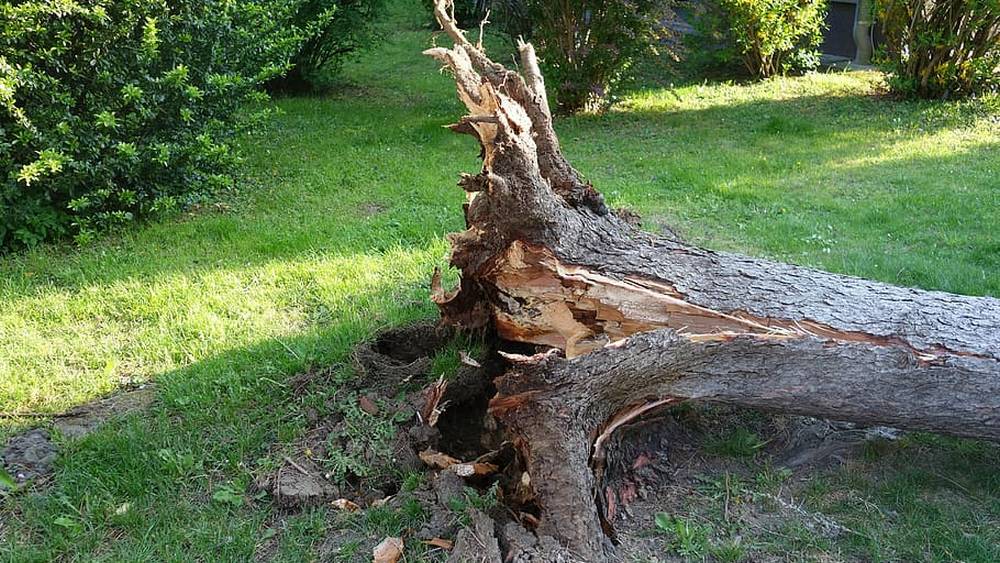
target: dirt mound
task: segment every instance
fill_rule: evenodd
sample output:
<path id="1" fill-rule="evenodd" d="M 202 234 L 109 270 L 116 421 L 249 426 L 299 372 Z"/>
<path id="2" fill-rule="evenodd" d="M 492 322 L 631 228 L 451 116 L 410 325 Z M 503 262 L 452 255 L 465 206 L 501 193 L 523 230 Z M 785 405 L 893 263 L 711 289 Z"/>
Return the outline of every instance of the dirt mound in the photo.
<path id="1" fill-rule="evenodd" d="M 7 444 L 0 453 L 0 460 L 16 482 L 21 483 L 42 479 L 50 475 L 59 450 L 49 437 L 49 433 L 43 429 L 34 429 L 15 436 L 8 440 Z"/>
<path id="2" fill-rule="evenodd" d="M 35 428 L 11 437 L 0 450 L 0 462 L 20 485 L 31 481 L 41 485 L 51 474 L 60 449 L 52 438 L 50 428 L 63 437 L 77 439 L 91 433 L 112 418 L 147 408 L 156 397 L 152 386 L 146 385 L 123 391 L 76 407 L 64 413 L 53 415 L 51 426 L 47 428 Z"/>
<path id="3" fill-rule="evenodd" d="M 775 415 L 720 405 L 703 405 L 676 409 L 627 428 L 616 439 L 627 445 L 615 453 L 624 467 L 604 482 L 603 499 L 614 499 L 611 525 L 620 555 L 626 560 L 675 561 L 698 559 L 743 560 L 748 546 L 772 543 L 775 537 L 784 538 L 787 529 L 803 529 L 816 538 L 832 539 L 856 533 L 828 516 L 807 510 L 801 502 L 803 491 L 815 476 L 863 457 L 864 446 L 874 440 L 896 439 L 898 431 L 881 427 L 865 428 L 807 417 Z M 681 556 L 665 557 L 665 552 Z"/>
<path id="4" fill-rule="evenodd" d="M 259 477 L 257 487 L 270 492 L 282 507 L 310 505 L 343 497 L 364 507 L 399 492 L 401 475 L 427 469 L 418 454 L 424 451 L 438 451 L 463 459 L 474 459 L 488 450 L 481 438 L 488 433 L 483 415 L 492 389 L 491 380 L 504 368 L 494 352 L 483 351 L 474 359 L 456 343 L 454 334 L 427 323 L 387 331 L 357 347 L 351 357 L 355 376 L 345 380 L 331 371 L 308 372 L 290 380 L 298 397 L 325 396 L 323 403 L 305 409 L 310 425 L 303 439 L 290 446 L 281 446 L 284 465 L 275 472 Z M 447 374 L 447 378 L 434 376 L 433 363 L 443 353 L 466 358 Z"/>
<path id="5" fill-rule="evenodd" d="M 572 562 L 576 560 L 550 537 L 535 535 L 539 513 L 522 460 L 488 413 L 489 400 L 495 393 L 492 380 L 508 368 L 495 349 L 478 349 L 454 334 L 425 324 L 385 332 L 357 348 L 352 357 L 355 376 L 346 379 L 335 370 L 305 373 L 291 381 L 298 397 L 306 404 L 310 427 L 302 440 L 275 450 L 280 466 L 257 481 L 287 514 L 308 506 L 330 505 L 328 532 L 318 546 L 320 558 L 371 562 L 372 548 L 398 533 L 408 556 L 441 561 L 448 545 L 449 561 Z M 606 446 L 608 463 L 598 480 L 598 505 L 606 517 L 606 529 L 620 556 L 654 560 L 670 549 L 668 535 L 651 529 L 658 513 L 681 514 L 692 511 L 691 498 L 723 498 L 725 518 L 749 529 L 773 530 L 786 520 L 794 520 L 824 536 L 848 533 L 838 523 L 800 508 L 788 488 L 749 490 L 754 470 L 743 457 L 773 459 L 772 479 L 793 481 L 797 473 L 819 470 L 855 456 L 872 432 L 804 417 L 772 416 L 732 407 L 679 406 L 638 420 L 614 433 Z M 390 535 L 382 521 L 399 522 Z M 732 481 L 717 482 L 719 475 L 735 475 Z M 438 368 L 450 362 L 445 378 Z M 406 514 L 423 515 L 410 523 Z"/>
<path id="6" fill-rule="evenodd" d="M 75 407 L 69 411 L 57 417 L 54 422 L 54 426 L 64 437 L 79 438 L 88 434 L 101 426 L 109 419 L 148 408 L 156 398 L 155 389 L 149 385 L 144 385 L 136 388 L 118 392 L 109 396 Z"/>

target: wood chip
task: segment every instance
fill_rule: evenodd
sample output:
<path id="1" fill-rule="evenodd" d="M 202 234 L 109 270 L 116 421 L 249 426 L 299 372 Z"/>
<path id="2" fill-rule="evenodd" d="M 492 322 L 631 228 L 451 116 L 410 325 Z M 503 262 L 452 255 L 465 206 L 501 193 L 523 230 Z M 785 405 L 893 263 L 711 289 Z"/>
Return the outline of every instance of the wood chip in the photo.
<path id="1" fill-rule="evenodd" d="M 451 550 L 454 546 L 454 542 L 448 539 L 440 538 L 435 537 L 435 538 L 423 541 L 427 545 L 440 548 L 446 550 Z"/>
<path id="2" fill-rule="evenodd" d="M 451 466 L 450 469 L 455 472 L 458 476 L 465 478 L 476 476 L 478 477 L 490 475 L 497 472 L 499 466 L 489 463 L 459 463 Z"/>
<path id="3" fill-rule="evenodd" d="M 360 506 L 353 502 L 347 499 L 341 498 L 331 502 L 331 505 L 340 510 L 350 512 L 354 512 L 360 510 Z"/>
<path id="4" fill-rule="evenodd" d="M 444 411 L 445 405 L 441 401 L 447 388 L 448 382 L 442 377 L 436 382 L 427 387 L 424 391 L 425 404 L 420 414 L 422 422 L 432 427 L 436 425 L 440 415 Z"/>
<path id="5" fill-rule="evenodd" d="M 481 368 L 482 366 L 478 361 L 473 358 L 464 350 L 460 350 L 459 353 L 460 362 L 465 365 L 477 368 Z"/>
<path id="6" fill-rule="evenodd" d="M 373 563 L 396 563 L 402 558 L 404 545 L 402 539 L 398 537 L 387 537 L 373 549 Z"/>
<path id="7" fill-rule="evenodd" d="M 457 459 L 445 454 L 441 453 L 431 449 L 427 449 L 418 453 L 418 456 L 425 464 L 432 468 L 439 469 L 446 469 L 456 464 L 462 463 Z"/>

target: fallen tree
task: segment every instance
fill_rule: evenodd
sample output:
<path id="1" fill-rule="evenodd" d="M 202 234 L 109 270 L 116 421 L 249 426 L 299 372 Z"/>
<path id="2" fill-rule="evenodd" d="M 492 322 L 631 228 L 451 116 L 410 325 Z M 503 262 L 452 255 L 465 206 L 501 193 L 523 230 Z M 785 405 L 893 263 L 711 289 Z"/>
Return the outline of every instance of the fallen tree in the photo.
<path id="1" fill-rule="evenodd" d="M 437 0 L 435 15 L 454 45 L 425 51 L 452 71 L 460 98 L 470 112 L 450 128 L 475 137 L 481 145 L 482 171 L 464 175 L 458 184 L 468 193 L 465 231 L 450 235 L 452 265 L 461 271 L 460 286 L 446 292 L 435 275 L 433 295 L 445 323 L 468 329 L 489 327 L 504 340 L 536 345 L 539 353 L 507 354 L 512 367 L 499 380 L 489 409 L 505 426 L 525 464 L 527 482 L 538 508 L 537 534 L 554 538 L 574 556 L 588 562 L 611 558 L 610 525 L 603 516 L 616 501 L 612 490 L 602 488 L 608 439 L 618 428 L 667 405 L 688 400 L 715 401 L 781 412 L 1000 440 L 1000 300 L 904 288 L 738 255 L 710 251 L 639 230 L 626 215 L 609 211 L 600 194 L 563 158 L 553 126 L 542 77 L 531 44 L 520 44 L 520 73 L 503 67 L 467 39 L 449 15 L 449 0 Z"/>

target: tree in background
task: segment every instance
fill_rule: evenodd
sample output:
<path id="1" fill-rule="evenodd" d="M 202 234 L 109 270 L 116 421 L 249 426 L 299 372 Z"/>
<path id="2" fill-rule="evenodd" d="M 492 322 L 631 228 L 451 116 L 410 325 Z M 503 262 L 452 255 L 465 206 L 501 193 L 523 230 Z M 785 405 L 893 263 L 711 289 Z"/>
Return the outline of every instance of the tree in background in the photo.
<path id="1" fill-rule="evenodd" d="M 876 5 L 877 19 L 882 23 L 885 35 L 885 43 L 881 57 L 893 74 L 889 84 L 899 93 L 926 98 L 951 98 L 1000 89 L 1000 0 L 877 0 Z"/>
<path id="2" fill-rule="evenodd" d="M 692 39 L 695 59 L 712 65 L 728 67 L 742 65 L 751 76 L 760 78 L 815 69 L 819 64 L 819 50 L 826 11 L 826 0 L 707 0 L 696 7 L 695 26 L 699 33 Z"/>
<path id="3" fill-rule="evenodd" d="M 665 24 L 673 15 L 666 0 L 493 0 L 490 4 L 491 16 L 511 38 L 530 40 L 537 50 L 555 100 L 556 112 L 566 114 L 586 109 L 596 109 L 607 103 L 614 88 L 629 72 L 633 64 L 641 57 L 670 47 L 664 42 L 671 34 Z"/>
<path id="4" fill-rule="evenodd" d="M 272 80 L 268 85 L 270 89 L 293 92 L 313 90 L 330 83 L 332 79 L 340 70 L 347 57 L 372 41 L 377 34 L 376 22 L 386 7 L 386 0 L 304 0 L 295 17 L 295 25 L 309 30 L 309 36 L 293 59 L 291 69 L 285 74 Z"/>

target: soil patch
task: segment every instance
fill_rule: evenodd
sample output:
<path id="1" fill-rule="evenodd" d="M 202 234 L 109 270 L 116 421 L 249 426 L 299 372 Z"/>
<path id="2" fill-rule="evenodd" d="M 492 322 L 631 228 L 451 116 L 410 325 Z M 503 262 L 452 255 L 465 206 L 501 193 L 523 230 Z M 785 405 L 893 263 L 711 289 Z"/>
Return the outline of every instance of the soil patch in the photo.
<path id="1" fill-rule="evenodd" d="M 52 438 L 51 429 L 68 438 L 80 438 L 94 431 L 111 418 L 148 408 L 155 398 L 153 386 L 145 385 L 134 389 L 123 391 L 76 407 L 64 413 L 54 415 L 50 427 L 37 428 L 12 436 L 0 450 L 0 462 L 19 484 L 33 482 L 37 485 L 43 484 L 52 473 L 59 450 Z"/>
<path id="2" fill-rule="evenodd" d="M 431 372 L 443 353 L 455 354 L 455 335 L 425 323 L 386 332 L 357 348 L 352 358 L 356 377 L 334 382 L 332 372 L 310 372 L 293 379 L 292 386 L 308 406 L 309 429 L 299 443 L 274 447 L 280 466 L 257 480 L 287 516 L 306 506 L 327 506 L 330 523 L 317 548 L 320 559 L 371 561 L 373 549 L 387 538 L 402 537 L 407 557 L 454 561 L 577 561 L 550 538 L 534 535 L 538 512 L 520 459 L 486 410 L 495 390 L 492 382 L 507 366 L 495 350 L 481 350 L 472 356 L 460 349 L 461 365 L 440 379 Z M 852 533 L 830 518 L 807 511 L 796 500 L 798 484 L 809 475 L 855 458 L 874 431 L 802 417 L 775 416 L 726 406 L 682 405 L 621 428 L 607 445 L 609 462 L 599 485 L 599 505 L 607 516 L 607 528 L 623 560 L 664 560 L 664 553 L 676 552 L 676 534 L 655 527 L 656 514 L 683 515 L 697 524 L 693 533 L 704 535 L 702 558 L 716 556 L 707 549 L 724 549 L 728 536 L 703 523 L 720 515 L 728 530 L 741 530 L 745 537 L 768 537 L 793 520 L 822 537 Z M 274 538 L 258 553 L 263 561 L 274 556 Z M 762 478 L 759 460 L 771 460 Z M 879 430 L 873 434 L 891 438 L 891 431 Z"/>
<path id="3" fill-rule="evenodd" d="M 747 545 L 766 545 L 785 538 L 788 528 L 804 529 L 813 537 L 831 539 L 857 533 L 830 517 L 806 509 L 801 501 L 804 488 L 814 478 L 842 464 L 851 463 L 863 455 L 863 446 L 874 439 L 895 439 L 900 433 L 888 428 L 868 428 L 805 417 L 772 415 L 731 407 L 703 405 L 666 414 L 630 428 L 619 437 L 629 443 L 644 443 L 638 436 L 656 436 L 657 455 L 648 461 L 649 451 L 630 452 L 639 458 L 629 469 L 605 484 L 619 502 L 612 521 L 621 558 L 630 561 L 683 561 L 695 559 L 740 560 Z M 785 561 L 798 556 L 754 553 L 753 561 Z M 757 441 L 736 439 L 732 436 L 755 436 Z"/>

